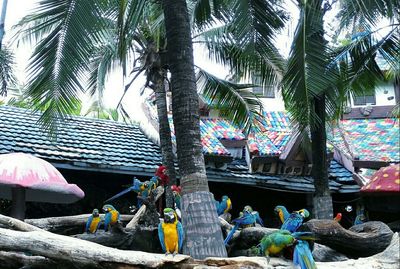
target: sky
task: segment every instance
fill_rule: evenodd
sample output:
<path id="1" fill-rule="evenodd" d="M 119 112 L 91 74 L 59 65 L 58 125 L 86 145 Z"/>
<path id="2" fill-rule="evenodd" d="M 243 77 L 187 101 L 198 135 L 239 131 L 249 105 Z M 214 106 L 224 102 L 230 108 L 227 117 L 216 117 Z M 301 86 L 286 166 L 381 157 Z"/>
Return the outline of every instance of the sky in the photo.
<path id="1" fill-rule="evenodd" d="M 31 12 L 36 0 L 9 0 L 8 3 L 5 27 L 6 33 L 4 39 L 6 45 L 12 38 L 14 33 L 11 29 L 21 18 Z M 123 87 L 124 83 L 120 70 L 115 70 L 109 77 L 106 85 L 106 89 L 104 97 L 104 102 L 107 107 L 115 108 L 123 92 Z M 19 44 L 18 47 L 15 41 L 14 43 L 10 44 L 16 56 L 16 72 L 18 80 L 23 84 L 26 83 L 26 66 L 29 61 L 29 57 L 32 51 L 32 47 L 27 44 Z M 143 116 L 137 114 L 137 108 L 141 101 L 139 93 L 140 88 L 146 82 L 143 76 L 131 87 L 126 96 L 123 103 L 128 112 L 130 113 L 133 119 L 141 120 Z M 228 74 L 228 70 L 215 63 L 210 62 L 207 58 L 206 52 L 199 46 L 194 45 L 194 54 L 195 64 L 211 73 L 215 74 L 221 78 L 225 78 Z M 292 1 L 287 1 L 287 7 L 291 12 L 292 19 L 287 29 L 285 29 L 281 35 L 277 37 L 276 43 L 282 54 L 286 56 L 289 54 L 289 49 L 290 40 L 287 36 L 288 31 L 293 33 L 298 17 L 298 13 L 296 8 Z M 1 7 L 3 0 L 0 0 L 0 7 Z M 328 21 L 331 19 L 328 16 Z"/>

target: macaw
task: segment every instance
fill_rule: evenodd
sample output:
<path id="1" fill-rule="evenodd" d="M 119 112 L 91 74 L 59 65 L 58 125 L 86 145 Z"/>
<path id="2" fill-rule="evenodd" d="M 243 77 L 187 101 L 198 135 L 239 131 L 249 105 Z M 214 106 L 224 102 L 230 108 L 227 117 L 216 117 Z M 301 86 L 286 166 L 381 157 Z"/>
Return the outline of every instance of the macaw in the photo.
<path id="1" fill-rule="evenodd" d="M 180 196 L 181 191 L 181 187 L 176 185 L 172 185 L 171 188 L 173 196 L 174 202 L 174 209 L 176 213 L 177 214 L 179 219 L 181 218 L 181 194 Z"/>
<path id="2" fill-rule="evenodd" d="M 88 233 L 96 233 L 96 232 L 100 225 L 101 221 L 100 214 L 99 216 L 99 211 L 98 209 L 94 209 L 91 215 L 88 219 L 86 223 L 85 231 Z"/>
<path id="3" fill-rule="evenodd" d="M 340 222 L 342 218 L 342 213 L 338 212 L 340 213 L 336 213 L 338 214 L 334 217 L 333 221 L 334 219 L 335 221 Z"/>
<path id="4" fill-rule="evenodd" d="M 277 206 L 276 206 L 274 210 L 275 214 L 277 214 L 282 224 L 284 223 L 287 218 L 288 218 L 290 214 L 286 208 L 285 206 L 279 205 Z"/>
<path id="5" fill-rule="evenodd" d="M 254 227 L 256 223 L 260 224 L 263 228 L 264 224 L 263 221 L 260 216 L 258 212 L 259 211 L 254 211 L 251 206 L 247 205 L 243 208 L 245 209 L 241 212 L 240 212 L 239 216 L 242 216 L 244 211 L 246 211 L 250 212 L 254 215 L 256 220 L 255 223 L 254 223 L 250 225 L 244 226 L 247 227 Z"/>
<path id="6" fill-rule="evenodd" d="M 225 244 L 226 245 L 227 245 L 233 236 L 235 232 L 239 227 L 243 226 L 254 225 L 255 222 L 256 224 L 256 216 L 249 211 L 250 210 L 245 209 L 243 212 L 243 215 L 238 218 L 235 219 L 231 222 L 235 224 L 234 225 L 233 229 L 229 232 L 224 242 Z"/>
<path id="7" fill-rule="evenodd" d="M 232 209 L 232 205 L 231 200 L 228 196 L 224 195 L 225 196 L 222 196 L 221 202 L 218 203 L 217 208 L 217 212 L 219 216 L 225 213 L 227 213 Z"/>
<path id="8" fill-rule="evenodd" d="M 111 201 L 131 191 L 138 193 L 143 190 L 145 189 L 142 182 L 135 177 L 134 177 L 132 185 L 126 189 L 108 199 L 104 201 L 106 203 Z"/>
<path id="9" fill-rule="evenodd" d="M 293 260 L 294 265 L 299 265 L 301 269 L 315 269 L 317 268 L 309 245 L 307 241 L 303 240 L 298 240 L 294 247 Z"/>
<path id="10" fill-rule="evenodd" d="M 115 225 L 119 220 L 119 213 L 112 205 L 108 204 L 105 204 L 102 209 L 105 213 L 104 224 L 104 230 L 107 231 L 109 230 L 111 226 Z"/>
<path id="11" fill-rule="evenodd" d="M 310 214 L 309 214 L 308 210 L 304 209 L 300 209 L 302 210 L 292 212 L 282 225 L 281 228 L 281 230 L 287 230 L 291 232 L 295 232 L 302 224 L 304 219 L 309 217 Z"/>
<path id="12" fill-rule="evenodd" d="M 181 251 L 183 243 L 183 236 L 184 236 L 182 224 L 178 220 L 178 218 L 175 212 L 172 208 L 164 208 L 164 221 L 158 225 L 158 234 L 159 238 L 162 248 L 166 255 L 169 254 L 173 254 L 173 255 L 177 254 Z"/>
<path id="13" fill-rule="evenodd" d="M 296 243 L 297 240 L 307 240 L 314 239 L 313 234 L 309 232 L 298 232 L 292 233 L 287 230 L 279 230 L 272 233 L 266 235 L 262 238 L 258 246 L 261 255 L 265 255 L 267 257 L 272 254 L 272 255 L 276 255 L 280 253 L 285 248 L 291 246 Z"/>
<path id="14" fill-rule="evenodd" d="M 357 225 L 362 224 L 367 221 L 367 220 L 364 214 L 363 213 L 358 215 L 357 215 L 354 221 L 354 224 L 352 225 Z"/>

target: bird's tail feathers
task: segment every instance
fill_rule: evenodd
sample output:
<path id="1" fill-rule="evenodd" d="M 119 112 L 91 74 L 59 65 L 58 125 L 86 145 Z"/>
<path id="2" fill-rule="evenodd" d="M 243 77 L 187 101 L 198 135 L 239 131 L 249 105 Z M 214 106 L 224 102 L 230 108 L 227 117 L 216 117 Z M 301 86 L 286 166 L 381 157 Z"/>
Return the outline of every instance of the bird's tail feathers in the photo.
<path id="1" fill-rule="evenodd" d="M 227 245 L 233 236 L 236 230 L 237 230 L 239 226 L 237 223 L 233 228 L 228 234 L 225 240 L 224 239 L 224 244 Z"/>
<path id="2" fill-rule="evenodd" d="M 316 240 L 316 237 L 314 233 L 312 232 L 295 232 L 293 233 L 292 234 L 292 235 L 295 239 L 300 240 Z"/>

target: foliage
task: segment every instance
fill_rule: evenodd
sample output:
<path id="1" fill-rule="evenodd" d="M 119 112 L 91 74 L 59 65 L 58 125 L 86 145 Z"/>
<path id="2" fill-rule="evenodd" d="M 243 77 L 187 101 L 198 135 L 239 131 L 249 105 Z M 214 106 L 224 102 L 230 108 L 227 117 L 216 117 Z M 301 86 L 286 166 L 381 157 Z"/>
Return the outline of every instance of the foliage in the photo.
<path id="1" fill-rule="evenodd" d="M 8 88 L 16 83 L 16 79 L 14 73 L 14 54 L 7 48 L 3 45 L 1 49 L 0 50 L 0 96 L 4 96 L 7 95 L 7 90 Z"/>

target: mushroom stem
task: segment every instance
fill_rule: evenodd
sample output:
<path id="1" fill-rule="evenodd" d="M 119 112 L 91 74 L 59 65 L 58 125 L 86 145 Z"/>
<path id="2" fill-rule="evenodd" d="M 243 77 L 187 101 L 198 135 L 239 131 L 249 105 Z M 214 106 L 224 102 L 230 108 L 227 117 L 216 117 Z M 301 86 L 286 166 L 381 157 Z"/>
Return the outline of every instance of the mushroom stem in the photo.
<path id="1" fill-rule="evenodd" d="M 12 200 L 11 217 L 21 220 L 24 220 L 25 216 L 25 208 L 26 210 L 25 203 L 25 189 L 21 187 L 15 187 L 11 189 L 12 195 Z"/>

